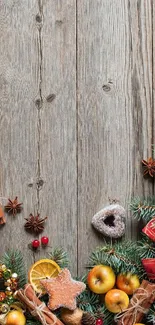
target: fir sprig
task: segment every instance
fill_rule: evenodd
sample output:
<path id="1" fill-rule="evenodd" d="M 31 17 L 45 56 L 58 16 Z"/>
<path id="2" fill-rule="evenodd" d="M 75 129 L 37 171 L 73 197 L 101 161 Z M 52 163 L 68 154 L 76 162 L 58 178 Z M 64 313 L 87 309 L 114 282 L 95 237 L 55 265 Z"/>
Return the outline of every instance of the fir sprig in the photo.
<path id="1" fill-rule="evenodd" d="M 141 199 L 138 197 L 131 199 L 130 208 L 131 212 L 132 210 L 133 216 L 138 220 L 144 219 L 147 223 L 154 215 L 155 217 L 155 197 L 148 197 L 145 199 Z"/>
<path id="2" fill-rule="evenodd" d="M 7 268 L 11 270 L 12 273 L 16 273 L 18 274 L 19 282 L 19 287 L 23 287 L 26 282 L 26 275 L 24 262 L 22 253 L 20 252 L 22 251 L 14 250 L 9 250 L 11 251 L 7 251 L 3 256 L 1 260 L 2 263 L 6 265 Z"/>
<path id="3" fill-rule="evenodd" d="M 155 258 L 155 244 L 152 240 L 147 237 L 145 236 L 147 235 L 142 235 L 142 239 L 136 242 L 137 249 L 137 253 L 140 257 L 141 259 L 146 258 Z"/>
<path id="4" fill-rule="evenodd" d="M 92 253 L 89 259 L 89 262 L 88 267 L 91 268 L 99 264 L 103 264 L 111 266 L 115 273 L 116 274 L 122 273 L 125 272 L 125 273 L 130 272 L 134 274 L 135 272 L 139 277 L 139 278 L 143 277 L 145 274 L 144 270 L 141 263 L 141 258 L 139 254 L 137 252 L 137 246 L 136 242 L 126 241 L 122 241 L 124 242 L 119 242 L 114 245 L 110 244 L 108 244 L 98 249 Z"/>
<path id="5" fill-rule="evenodd" d="M 37 321 L 39 320 L 34 319 L 28 320 L 27 318 L 26 325 L 41 325 L 41 322 Z"/>
<path id="6" fill-rule="evenodd" d="M 49 254 L 50 259 L 54 260 L 60 267 L 61 268 L 63 268 L 68 267 L 69 263 L 68 253 L 61 247 L 57 247 L 53 249 Z"/>
<path id="7" fill-rule="evenodd" d="M 148 312 L 146 316 L 146 324 L 150 323 L 153 324 L 154 324 L 155 320 L 155 303 L 153 304 L 152 305 Z"/>
<path id="8" fill-rule="evenodd" d="M 90 312 L 91 313 L 95 313 L 97 308 L 99 307 L 99 296 L 96 294 L 95 294 L 88 289 L 87 289 L 81 293 L 77 298 L 77 303 L 79 308 L 80 308 L 84 311 Z"/>

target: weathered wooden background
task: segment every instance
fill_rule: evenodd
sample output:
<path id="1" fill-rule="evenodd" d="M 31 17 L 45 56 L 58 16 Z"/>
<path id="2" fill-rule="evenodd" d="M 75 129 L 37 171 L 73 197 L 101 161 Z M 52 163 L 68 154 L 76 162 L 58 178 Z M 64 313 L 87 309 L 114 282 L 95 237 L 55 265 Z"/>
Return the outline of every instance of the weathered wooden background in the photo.
<path id="1" fill-rule="evenodd" d="M 63 246 L 69 253 L 72 262 L 71 269 L 74 274 L 81 273 L 86 264 L 89 253 L 98 245 L 103 244 L 103 239 L 91 227 L 92 216 L 111 199 L 118 199 L 127 209 L 127 219 L 126 238 L 136 238 L 137 228 L 128 210 L 128 204 L 132 196 L 153 194 L 153 182 L 142 177 L 141 159 L 150 156 L 154 129 L 153 100 L 155 56 L 153 38 L 155 34 L 155 2 L 151 0 L 0 0 L 0 196 L 13 198 L 17 195 L 24 205 L 23 211 L 15 217 L 8 216 L 6 225 L 0 229 L 1 253 L 11 247 L 21 249 L 29 266 L 34 257 L 26 245 L 35 237 L 24 231 L 24 217 L 39 211 L 42 217 L 48 216 L 44 234 L 50 237 L 50 246 Z M 50 249 L 42 250 L 35 255 L 35 259 L 46 255 Z M 6 203 L 6 199 L 1 199 L 2 203 Z"/>

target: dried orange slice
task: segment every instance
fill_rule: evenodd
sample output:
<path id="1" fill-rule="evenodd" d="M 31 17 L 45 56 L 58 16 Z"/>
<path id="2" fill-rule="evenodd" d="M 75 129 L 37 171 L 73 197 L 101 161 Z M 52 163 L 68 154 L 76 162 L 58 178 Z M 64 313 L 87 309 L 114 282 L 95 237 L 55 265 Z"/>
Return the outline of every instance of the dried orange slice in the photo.
<path id="1" fill-rule="evenodd" d="M 37 293 L 44 294 L 45 292 L 45 291 L 40 282 L 40 280 L 56 277 L 60 271 L 60 267 L 59 266 L 55 261 L 48 259 L 41 259 L 32 265 L 29 271 L 28 276 L 29 281 L 32 286 Z"/>

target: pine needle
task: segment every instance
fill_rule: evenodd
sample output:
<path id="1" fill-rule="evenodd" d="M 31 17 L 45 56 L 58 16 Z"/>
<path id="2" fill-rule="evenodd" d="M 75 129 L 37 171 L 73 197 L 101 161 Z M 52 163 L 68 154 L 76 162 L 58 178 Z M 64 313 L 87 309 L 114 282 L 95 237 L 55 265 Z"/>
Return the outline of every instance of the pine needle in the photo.
<path id="1" fill-rule="evenodd" d="M 19 278 L 19 287 L 23 287 L 26 282 L 26 275 L 24 262 L 23 257 L 21 252 L 17 250 L 9 250 L 11 251 L 7 251 L 3 256 L 1 262 L 6 265 L 6 267 L 10 269 L 12 273 L 17 273 Z"/>
<path id="2" fill-rule="evenodd" d="M 155 197 L 148 197 L 145 199 L 141 199 L 138 197 L 131 199 L 130 208 L 131 212 L 132 210 L 133 216 L 138 220 L 144 219 L 147 223 L 155 214 Z"/>
<path id="3" fill-rule="evenodd" d="M 49 254 L 50 259 L 56 262 L 60 267 L 61 268 L 63 268 L 68 267 L 69 263 L 68 253 L 61 247 L 57 247 L 53 249 Z"/>
<path id="4" fill-rule="evenodd" d="M 113 269 L 115 274 L 131 272 L 131 273 L 135 274 L 136 273 L 141 279 L 145 274 L 144 270 L 141 263 L 140 249 L 137 253 L 137 247 L 138 247 L 136 242 L 128 241 L 122 241 L 124 242 L 119 242 L 114 245 L 110 244 L 108 244 L 105 246 L 99 248 L 90 255 L 89 261 L 88 268 L 91 268 L 95 266 L 95 265 L 102 264 L 108 265 Z"/>

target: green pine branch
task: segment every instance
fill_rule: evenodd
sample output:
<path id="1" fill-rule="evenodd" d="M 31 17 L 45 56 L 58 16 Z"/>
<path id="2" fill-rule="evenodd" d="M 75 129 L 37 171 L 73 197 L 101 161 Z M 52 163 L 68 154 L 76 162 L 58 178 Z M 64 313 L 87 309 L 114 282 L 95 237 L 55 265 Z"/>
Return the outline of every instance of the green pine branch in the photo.
<path id="1" fill-rule="evenodd" d="M 155 320 L 155 303 L 151 305 L 151 307 L 148 312 L 146 316 L 146 324 L 150 323 L 153 324 L 154 324 Z"/>
<path id="2" fill-rule="evenodd" d="M 146 222 L 150 221 L 150 220 L 154 215 L 155 217 L 155 197 L 148 197 L 145 199 L 141 199 L 138 197 L 131 199 L 130 208 L 131 212 L 132 210 L 133 215 L 137 220 L 141 220 L 142 219 L 146 221 Z"/>
<path id="3" fill-rule="evenodd" d="M 88 268 L 92 268 L 96 265 L 101 264 L 109 265 L 113 270 L 115 274 L 131 272 L 131 273 L 136 274 L 141 278 L 145 276 L 145 272 L 142 265 L 141 260 L 139 253 L 137 253 L 137 247 L 138 247 L 136 242 L 126 241 L 122 241 L 124 242 L 119 242 L 114 245 L 110 244 L 108 244 L 104 246 L 97 249 L 96 251 L 92 252 L 92 253 L 89 259 Z"/>
<path id="4" fill-rule="evenodd" d="M 140 257 L 141 259 L 146 258 L 155 258 L 155 243 L 145 235 L 142 235 L 142 239 L 136 242 L 137 247 L 136 250 L 137 248 L 137 253 Z"/>
<path id="5" fill-rule="evenodd" d="M 99 297 L 98 295 L 92 292 L 88 289 L 87 289 L 81 293 L 77 298 L 77 303 L 78 307 L 84 311 L 92 313 L 95 313 L 97 308 L 99 308 L 100 304 Z"/>
<path id="6" fill-rule="evenodd" d="M 41 322 L 37 321 L 39 320 L 34 319 L 32 320 L 28 320 L 26 321 L 26 325 L 41 325 Z"/>
<path id="7" fill-rule="evenodd" d="M 26 282 L 26 272 L 23 257 L 21 252 L 17 250 L 9 250 L 11 251 L 7 251 L 3 256 L 1 260 L 2 263 L 6 265 L 7 268 L 11 270 L 12 273 L 16 273 L 18 274 L 19 282 L 19 287 L 23 287 Z"/>
<path id="8" fill-rule="evenodd" d="M 111 325 L 114 318 L 114 315 L 108 311 L 103 302 L 101 304 L 100 297 L 100 296 L 92 292 L 87 288 L 85 291 L 80 294 L 77 298 L 77 306 L 84 311 L 92 314 L 96 317 L 98 315 L 104 315 L 104 325 Z"/>
<path id="9" fill-rule="evenodd" d="M 68 253 L 61 247 L 57 247 L 53 249 L 49 254 L 50 259 L 56 262 L 60 267 L 61 268 L 63 268 L 68 267 L 69 263 Z"/>

